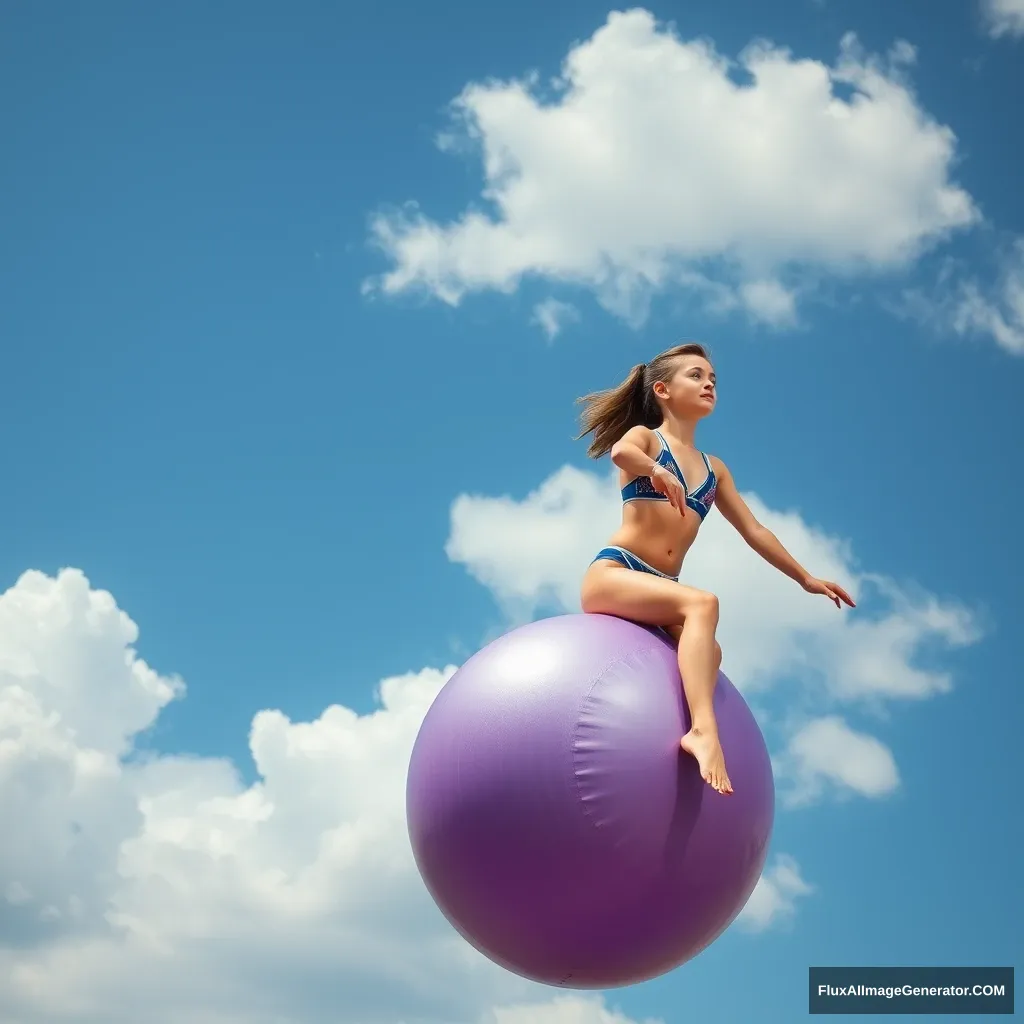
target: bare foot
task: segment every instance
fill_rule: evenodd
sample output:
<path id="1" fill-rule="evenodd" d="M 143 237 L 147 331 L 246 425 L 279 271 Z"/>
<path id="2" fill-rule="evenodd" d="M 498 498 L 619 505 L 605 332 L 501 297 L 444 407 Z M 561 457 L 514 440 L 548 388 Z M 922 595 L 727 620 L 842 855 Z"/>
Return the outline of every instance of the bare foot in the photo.
<path id="1" fill-rule="evenodd" d="M 680 741 L 681 748 L 697 760 L 700 773 L 705 782 L 721 794 L 731 794 L 733 789 L 726 770 L 724 755 L 718 736 L 714 733 L 704 732 L 692 728 Z"/>

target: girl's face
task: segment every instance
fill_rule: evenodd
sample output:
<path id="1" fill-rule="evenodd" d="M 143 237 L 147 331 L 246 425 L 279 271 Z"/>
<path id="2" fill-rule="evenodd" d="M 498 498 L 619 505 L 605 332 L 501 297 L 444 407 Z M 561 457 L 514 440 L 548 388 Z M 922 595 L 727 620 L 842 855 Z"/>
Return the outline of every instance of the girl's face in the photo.
<path id="1" fill-rule="evenodd" d="M 654 384 L 654 393 L 665 402 L 671 411 L 685 417 L 703 417 L 713 412 L 716 400 L 716 375 L 710 363 L 698 355 L 681 357 L 672 378 L 667 382 Z"/>

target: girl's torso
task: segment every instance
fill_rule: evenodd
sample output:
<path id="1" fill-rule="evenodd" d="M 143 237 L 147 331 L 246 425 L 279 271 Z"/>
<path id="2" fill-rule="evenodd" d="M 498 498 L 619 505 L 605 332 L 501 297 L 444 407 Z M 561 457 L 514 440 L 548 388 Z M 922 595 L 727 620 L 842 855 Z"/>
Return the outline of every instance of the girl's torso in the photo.
<path id="1" fill-rule="evenodd" d="M 655 568 L 671 576 L 678 576 L 684 557 L 696 538 L 701 523 L 713 506 L 717 482 L 711 461 L 705 454 L 692 448 L 680 449 L 677 456 L 660 430 L 655 432 L 660 448 L 654 458 L 675 475 L 683 486 L 687 496 L 685 516 L 681 516 L 665 497 L 655 490 L 649 477 L 630 478 L 620 474 L 623 504 L 623 523 L 610 540 L 610 544 L 626 548 Z"/>

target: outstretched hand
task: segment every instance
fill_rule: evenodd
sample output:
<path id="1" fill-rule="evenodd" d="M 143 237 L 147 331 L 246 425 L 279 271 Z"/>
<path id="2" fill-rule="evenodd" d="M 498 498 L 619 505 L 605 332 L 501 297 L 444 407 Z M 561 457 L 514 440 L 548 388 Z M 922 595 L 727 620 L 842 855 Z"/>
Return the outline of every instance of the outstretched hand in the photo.
<path id="1" fill-rule="evenodd" d="M 812 594 L 820 594 L 825 596 L 835 603 L 837 607 L 841 607 L 841 602 L 844 602 L 851 607 L 855 607 L 855 603 L 846 591 L 836 583 L 815 578 L 811 578 L 803 584 L 803 589 Z"/>

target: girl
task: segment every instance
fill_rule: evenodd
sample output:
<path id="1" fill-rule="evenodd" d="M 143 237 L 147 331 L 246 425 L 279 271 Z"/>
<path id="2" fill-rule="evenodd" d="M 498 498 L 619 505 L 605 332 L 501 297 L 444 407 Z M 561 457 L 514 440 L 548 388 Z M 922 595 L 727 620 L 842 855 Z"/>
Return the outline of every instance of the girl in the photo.
<path id="1" fill-rule="evenodd" d="M 754 551 L 809 592 L 826 596 L 838 606 L 855 604 L 838 584 L 813 577 L 797 563 L 771 531 L 758 522 L 740 496 L 728 469 L 717 457 L 708 457 L 693 446 L 697 423 L 713 411 L 716 401 L 716 375 L 703 346 L 690 342 L 665 351 L 648 364 L 638 364 L 617 388 L 583 397 L 583 436 L 594 434 L 587 454 L 596 459 L 608 452 L 619 471 L 624 506 L 622 526 L 593 560 L 581 583 L 581 610 L 612 615 L 664 628 L 678 645 L 678 662 L 692 725 L 680 747 L 697 760 L 702 778 L 720 794 L 732 793 L 713 708 L 713 695 L 722 653 L 715 636 L 720 613 L 717 596 L 679 583 L 678 578 L 684 557 L 714 503 Z"/>

